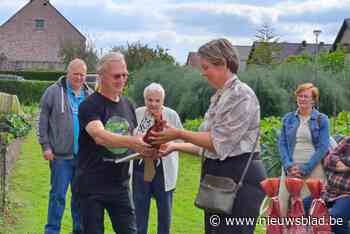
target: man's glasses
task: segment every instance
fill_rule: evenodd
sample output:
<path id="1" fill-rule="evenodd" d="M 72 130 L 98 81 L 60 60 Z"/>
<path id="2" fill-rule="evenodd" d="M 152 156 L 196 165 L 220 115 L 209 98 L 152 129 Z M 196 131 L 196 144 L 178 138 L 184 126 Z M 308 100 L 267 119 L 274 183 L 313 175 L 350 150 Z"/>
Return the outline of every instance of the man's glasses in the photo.
<path id="1" fill-rule="evenodd" d="M 128 74 L 127 73 L 124 73 L 120 74 L 109 74 L 115 79 L 122 79 L 120 78 L 124 79 L 127 79 L 128 78 Z"/>

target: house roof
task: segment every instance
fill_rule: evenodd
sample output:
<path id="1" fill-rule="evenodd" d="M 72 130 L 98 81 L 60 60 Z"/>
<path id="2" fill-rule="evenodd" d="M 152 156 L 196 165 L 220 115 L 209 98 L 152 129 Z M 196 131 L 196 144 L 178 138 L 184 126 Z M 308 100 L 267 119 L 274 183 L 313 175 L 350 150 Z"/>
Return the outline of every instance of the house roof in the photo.
<path id="1" fill-rule="evenodd" d="M 49 0 L 40 0 L 52 7 L 58 14 L 59 15 L 70 25 L 76 31 L 86 40 L 86 38 L 71 22 L 66 18 L 51 4 Z M 19 13 L 23 11 L 31 4 L 36 1 L 40 1 L 38 0 L 31 0 L 26 4 L 19 10 L 6 21 L 1 26 L 0 24 L 0 28 L 3 27 L 19 14 Z"/>
<path id="2" fill-rule="evenodd" d="M 300 43 L 291 43 L 285 42 L 277 43 L 277 45 L 280 49 L 279 57 L 277 58 L 280 62 L 284 60 L 290 56 L 295 55 L 300 55 L 306 53 L 312 55 L 314 55 L 320 51 L 328 51 L 330 50 L 332 46 L 331 44 L 319 43 L 318 45 L 314 43 L 308 43 L 304 41 Z M 255 48 L 258 47 L 261 42 L 254 42 L 249 57 L 250 57 Z M 269 43 L 272 44 L 274 43 Z"/>
<path id="3" fill-rule="evenodd" d="M 247 60 L 249 56 L 252 46 L 235 46 L 235 48 L 236 48 L 239 55 L 240 60 Z"/>
<path id="4" fill-rule="evenodd" d="M 350 18 L 346 19 L 345 18 L 339 32 L 338 33 L 334 42 L 331 49 L 332 49 L 332 51 L 336 50 L 337 45 L 340 41 L 344 35 L 344 34 L 346 30 L 346 29 L 350 28 Z"/>
<path id="5" fill-rule="evenodd" d="M 198 56 L 197 52 L 189 52 L 186 63 L 185 65 L 189 65 L 193 67 L 200 68 L 199 56 Z"/>
<path id="6" fill-rule="evenodd" d="M 193 67 L 195 67 L 200 68 L 199 57 L 197 53 L 198 52 L 189 52 L 185 66 L 186 65 L 190 65 Z M 246 61 L 248 58 L 250 53 L 251 47 L 252 46 L 235 46 L 239 55 L 240 60 Z"/>

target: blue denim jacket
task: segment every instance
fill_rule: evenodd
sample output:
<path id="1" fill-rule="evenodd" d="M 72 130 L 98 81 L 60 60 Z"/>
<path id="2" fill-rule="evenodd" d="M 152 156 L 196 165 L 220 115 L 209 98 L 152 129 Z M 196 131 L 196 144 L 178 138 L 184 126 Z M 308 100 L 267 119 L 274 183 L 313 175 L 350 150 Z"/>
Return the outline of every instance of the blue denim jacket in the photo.
<path id="1" fill-rule="evenodd" d="M 314 168 L 323 158 L 326 154 L 329 148 L 329 121 L 327 116 L 314 109 L 311 114 L 310 119 L 308 122 L 312 138 L 312 143 L 315 149 L 315 151 L 310 157 L 309 161 L 301 165 L 300 169 L 302 173 L 306 176 L 310 174 Z M 300 123 L 299 117 L 297 112 L 290 112 L 285 115 L 282 121 L 283 124 L 278 144 L 283 167 L 286 173 L 289 167 L 293 165 L 293 155 L 296 142 L 296 133 Z"/>

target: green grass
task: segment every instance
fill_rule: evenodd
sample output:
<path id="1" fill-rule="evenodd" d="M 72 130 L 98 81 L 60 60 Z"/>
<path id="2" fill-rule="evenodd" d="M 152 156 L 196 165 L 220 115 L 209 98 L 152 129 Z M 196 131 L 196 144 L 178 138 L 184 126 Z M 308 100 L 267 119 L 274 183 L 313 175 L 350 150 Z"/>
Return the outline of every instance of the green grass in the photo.
<path id="1" fill-rule="evenodd" d="M 23 143 L 20 157 L 16 164 L 14 169 L 11 174 L 9 191 L 7 197 L 7 202 L 8 206 L 4 220 L 0 220 L 0 234 L 41 234 L 47 219 L 48 193 L 50 188 L 49 183 L 49 169 L 48 162 L 42 159 L 40 147 L 37 142 L 33 129 Z M 202 211 L 194 207 L 193 203 L 198 187 L 200 167 L 200 162 L 199 158 L 183 155 L 180 161 L 180 168 L 177 188 L 174 194 L 172 229 L 171 234 L 199 234 L 204 232 Z M 68 193 L 66 210 L 62 222 L 61 234 L 69 234 L 71 230 L 70 205 L 70 193 Z M 149 225 L 149 234 L 156 234 L 156 222 L 157 218 L 155 204 L 152 200 Z M 106 215 L 105 224 L 105 233 L 110 234 L 114 233 L 111 227 L 109 218 Z M 264 233 L 261 226 L 257 226 L 256 233 Z"/>

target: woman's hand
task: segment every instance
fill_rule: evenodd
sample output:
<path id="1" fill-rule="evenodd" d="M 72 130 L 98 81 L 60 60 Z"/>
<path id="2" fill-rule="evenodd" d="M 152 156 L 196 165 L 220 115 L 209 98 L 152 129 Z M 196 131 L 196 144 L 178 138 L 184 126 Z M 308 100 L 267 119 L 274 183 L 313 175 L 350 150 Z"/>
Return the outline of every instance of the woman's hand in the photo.
<path id="1" fill-rule="evenodd" d="M 176 148 L 176 143 L 172 142 L 168 142 L 170 143 L 162 144 L 160 147 L 160 148 L 159 152 L 162 157 L 168 155 L 174 151 L 178 150 Z"/>
<path id="2" fill-rule="evenodd" d="M 350 169 L 349 167 L 345 165 L 342 161 L 338 161 L 336 164 L 336 171 L 339 172 L 348 172 Z"/>
<path id="3" fill-rule="evenodd" d="M 151 135 L 149 139 L 150 139 L 152 143 L 150 144 L 164 144 L 166 143 L 180 138 L 181 130 L 170 126 L 168 125 L 166 125 L 163 130 L 164 131 L 159 132 L 151 131 Z"/>
<path id="4" fill-rule="evenodd" d="M 303 176 L 303 175 L 298 166 L 296 165 L 294 165 L 288 168 L 288 170 L 287 175 L 291 177 L 293 177 L 302 178 Z"/>

